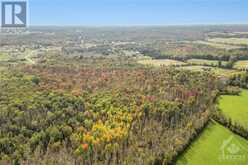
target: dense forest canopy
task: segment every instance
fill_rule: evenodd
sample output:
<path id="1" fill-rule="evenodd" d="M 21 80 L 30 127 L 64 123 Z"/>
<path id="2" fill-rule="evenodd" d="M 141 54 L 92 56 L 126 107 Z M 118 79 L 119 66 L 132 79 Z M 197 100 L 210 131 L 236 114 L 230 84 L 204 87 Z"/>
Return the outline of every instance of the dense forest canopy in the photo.
<path id="1" fill-rule="evenodd" d="M 159 69 L 137 68 L 117 68 L 109 67 L 96 69 L 88 67 L 78 68 L 63 66 L 37 66 L 26 66 L 18 70 L 2 71 L 0 83 L 1 89 L 0 96 L 1 118 L 1 136 L 0 143 L 2 159 L 6 160 L 10 158 L 19 161 L 30 162 L 38 160 L 32 153 L 37 152 L 45 154 L 48 160 L 57 152 L 66 147 L 65 159 L 79 161 L 82 156 L 85 163 L 100 162 L 107 161 L 112 164 L 119 162 L 147 163 L 159 157 L 158 153 L 170 150 L 163 157 L 169 162 L 180 149 L 182 144 L 186 144 L 195 131 L 205 124 L 213 99 L 216 95 L 217 85 L 217 79 L 206 73 L 196 73 L 163 68 Z M 161 138 L 168 139 L 168 142 L 151 138 L 155 132 L 161 134 Z M 131 154 L 141 154 L 145 156 L 143 160 L 134 158 Z M 152 154 L 152 150 L 146 150 L 147 146 L 154 146 L 153 150 L 159 149 L 160 151 Z M 172 148 L 170 141 L 176 142 Z"/>

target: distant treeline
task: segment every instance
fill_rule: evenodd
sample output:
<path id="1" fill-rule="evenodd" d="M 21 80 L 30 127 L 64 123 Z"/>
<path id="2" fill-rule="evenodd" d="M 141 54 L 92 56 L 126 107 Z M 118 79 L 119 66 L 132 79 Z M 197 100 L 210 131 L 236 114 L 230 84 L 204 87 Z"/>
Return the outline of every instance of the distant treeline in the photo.
<path id="1" fill-rule="evenodd" d="M 166 54 L 167 53 L 153 48 L 140 48 L 139 51 L 143 54 L 147 56 L 149 56 L 156 59 L 171 59 L 183 61 L 191 59 L 199 59 L 214 60 L 229 61 L 248 60 L 248 48 L 244 48 L 232 50 L 229 50 L 222 53 L 224 54 L 208 54 L 207 52 L 203 54 L 198 54 L 192 53 L 192 55 L 188 55 L 180 54 L 182 55 Z"/>

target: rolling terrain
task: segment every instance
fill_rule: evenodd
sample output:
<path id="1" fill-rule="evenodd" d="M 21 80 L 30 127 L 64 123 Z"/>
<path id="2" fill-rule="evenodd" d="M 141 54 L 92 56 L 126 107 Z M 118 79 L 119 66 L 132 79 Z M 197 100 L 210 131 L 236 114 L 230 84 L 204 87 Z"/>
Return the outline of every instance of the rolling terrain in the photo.
<path id="1" fill-rule="evenodd" d="M 247 43 L 247 26 L 208 26 L 176 27 L 111 27 L 97 28 L 75 27 L 71 28 L 55 27 L 35 27 L 30 29 L 23 35 L 12 35 L 0 33 L 1 40 L 0 47 L 0 120 L 1 127 L 0 134 L 0 164 L 49 164 L 53 165 L 62 164 L 94 165 L 98 164 L 119 165 L 132 164 L 136 165 L 163 164 L 198 165 L 196 164 L 226 165 L 233 164 L 242 165 L 247 162 L 248 155 L 244 148 L 248 148 L 247 113 L 248 100 Z M 222 157 L 222 144 L 228 156 L 234 156 L 235 160 Z"/>

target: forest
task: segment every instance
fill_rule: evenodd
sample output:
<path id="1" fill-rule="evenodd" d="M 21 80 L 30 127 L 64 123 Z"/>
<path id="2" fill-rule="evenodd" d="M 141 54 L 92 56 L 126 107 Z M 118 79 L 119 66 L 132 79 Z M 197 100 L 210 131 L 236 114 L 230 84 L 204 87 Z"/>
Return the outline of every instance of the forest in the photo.
<path id="1" fill-rule="evenodd" d="M 151 69 L 140 67 L 135 68 L 106 66 L 105 68 L 93 68 L 89 67 L 75 68 L 68 66 L 51 66 L 38 65 L 21 67 L 16 70 L 1 71 L 1 79 L 0 83 L 1 89 L 0 97 L 1 117 L 1 134 L 0 139 L 1 157 L 3 162 L 13 160 L 17 163 L 31 163 L 42 159 L 43 163 L 59 161 L 55 163 L 74 162 L 78 164 L 97 164 L 101 163 L 114 164 L 146 164 L 158 162 L 171 162 L 177 155 L 208 122 L 210 113 L 214 108 L 213 103 L 217 93 L 217 79 L 209 74 L 180 71 L 170 68 L 157 68 Z"/>
<path id="2" fill-rule="evenodd" d="M 231 137 L 245 146 L 248 146 L 247 108 L 248 70 L 247 41 L 246 26 L 207 26 L 193 27 L 101 28 L 55 28 L 31 28 L 29 33 L 17 36 L 0 33 L 0 37 L 5 39 L 0 44 L 0 164 L 7 165 L 24 165 L 28 164 L 53 165 L 61 164 L 72 165 L 162 165 L 209 163 L 201 160 L 207 160 L 214 164 L 227 164 L 231 162 L 221 161 L 217 157 L 220 152 L 221 144 Z M 234 162 L 242 165 L 247 159 Z M 207 144 L 209 150 L 204 149 Z M 248 156 L 246 151 L 243 156 Z"/>

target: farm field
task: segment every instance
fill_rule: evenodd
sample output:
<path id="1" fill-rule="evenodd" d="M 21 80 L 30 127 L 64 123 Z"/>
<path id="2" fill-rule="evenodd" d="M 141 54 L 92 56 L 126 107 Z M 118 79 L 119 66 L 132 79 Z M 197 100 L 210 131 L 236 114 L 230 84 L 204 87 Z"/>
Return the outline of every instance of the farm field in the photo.
<path id="1" fill-rule="evenodd" d="M 239 46 L 230 45 L 223 43 L 217 43 L 206 41 L 197 41 L 193 42 L 193 43 L 205 45 L 210 46 L 216 48 L 229 50 L 242 48 Z"/>
<path id="2" fill-rule="evenodd" d="M 237 69 L 248 69 L 248 60 L 243 60 L 245 61 L 239 61 L 234 64 L 234 68 Z"/>
<path id="3" fill-rule="evenodd" d="M 211 69 L 213 67 L 204 66 L 200 66 L 194 65 L 196 66 L 183 66 L 179 68 L 182 69 L 196 71 L 202 71 Z"/>
<path id="4" fill-rule="evenodd" d="M 225 44 L 238 45 L 248 45 L 248 38 L 212 38 L 207 40 L 210 42 L 219 43 Z"/>
<path id="5" fill-rule="evenodd" d="M 165 59 L 161 60 L 147 59 L 149 60 L 142 60 L 138 61 L 139 64 L 148 65 L 157 66 L 155 67 L 166 66 L 182 66 L 187 64 L 185 63 L 180 61 L 172 60 Z"/>
<path id="6" fill-rule="evenodd" d="M 187 64 L 188 63 L 192 65 L 203 65 L 214 66 L 218 66 L 219 65 L 219 61 L 215 60 L 211 60 L 197 59 L 189 59 L 191 60 L 187 60 Z M 221 65 L 224 66 L 228 63 L 224 61 L 221 61 Z"/>
<path id="7" fill-rule="evenodd" d="M 201 66 L 181 66 L 183 67 L 179 67 L 182 69 L 196 71 L 208 71 L 212 72 L 218 76 L 223 76 L 228 77 L 232 76 L 236 74 L 242 73 L 241 71 L 226 69 L 219 68 L 215 67 Z"/>
<path id="8" fill-rule="evenodd" d="M 247 128 L 248 128 L 248 124 L 247 126 L 248 120 L 248 111 L 247 107 L 248 101 L 248 90 L 243 90 L 240 96 L 222 96 L 220 100 L 220 104 L 219 107 L 220 109 L 226 116 L 231 118 L 236 122 Z"/>
<path id="9" fill-rule="evenodd" d="M 0 53 L 0 62 L 3 61 L 7 61 L 9 59 L 7 55 L 3 53 Z"/>
<path id="10" fill-rule="evenodd" d="M 234 134 L 230 131 L 224 127 L 216 123 L 211 122 L 208 126 L 196 141 L 186 150 L 184 154 L 180 156 L 175 165 L 200 165 L 198 164 L 205 165 L 234 165 L 232 164 L 239 165 L 244 165 L 248 160 L 248 151 L 246 150 L 248 147 L 248 141 L 239 136 Z M 233 160 L 228 158 L 228 156 L 238 158 Z M 242 158 L 237 157 L 242 155 Z M 222 156 L 223 154 L 224 152 L 224 156 Z"/>

